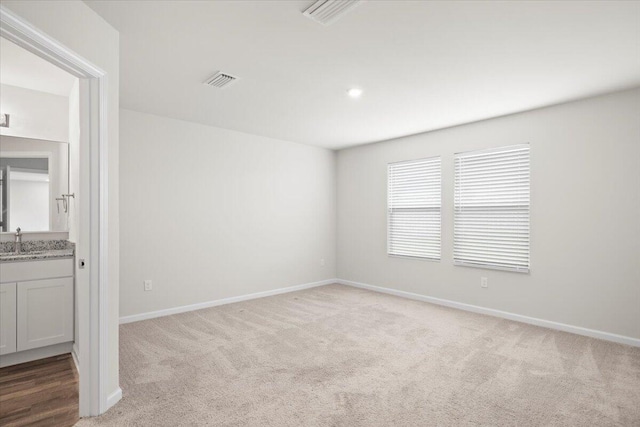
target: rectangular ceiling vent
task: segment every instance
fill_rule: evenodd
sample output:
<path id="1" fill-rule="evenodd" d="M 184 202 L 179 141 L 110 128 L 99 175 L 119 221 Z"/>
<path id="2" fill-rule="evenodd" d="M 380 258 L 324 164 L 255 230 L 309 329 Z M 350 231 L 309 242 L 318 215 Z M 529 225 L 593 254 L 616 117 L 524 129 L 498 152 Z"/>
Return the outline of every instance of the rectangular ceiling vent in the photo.
<path id="1" fill-rule="evenodd" d="M 219 88 L 223 88 L 228 86 L 235 82 L 238 78 L 229 74 L 218 71 L 211 77 L 204 82 L 204 84 L 214 87 Z"/>
<path id="2" fill-rule="evenodd" d="M 349 11 L 359 4 L 363 0 L 318 0 L 309 7 L 302 14 L 323 25 L 328 25 L 334 22 Z"/>

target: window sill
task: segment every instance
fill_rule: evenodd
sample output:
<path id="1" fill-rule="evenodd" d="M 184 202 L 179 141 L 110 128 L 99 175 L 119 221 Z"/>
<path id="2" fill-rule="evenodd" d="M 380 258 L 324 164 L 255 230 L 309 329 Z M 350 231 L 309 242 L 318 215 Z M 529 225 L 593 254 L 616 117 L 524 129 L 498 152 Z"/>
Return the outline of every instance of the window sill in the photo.
<path id="1" fill-rule="evenodd" d="M 497 266 L 477 264 L 461 262 L 454 261 L 454 266 L 469 267 L 474 268 L 503 271 L 517 273 L 530 274 L 530 268 L 513 268 Z"/>
<path id="2" fill-rule="evenodd" d="M 406 259 L 422 261 L 439 262 L 442 260 L 439 257 L 438 259 L 434 258 L 420 257 L 413 256 L 401 255 L 387 254 L 389 258 L 393 258 Z"/>

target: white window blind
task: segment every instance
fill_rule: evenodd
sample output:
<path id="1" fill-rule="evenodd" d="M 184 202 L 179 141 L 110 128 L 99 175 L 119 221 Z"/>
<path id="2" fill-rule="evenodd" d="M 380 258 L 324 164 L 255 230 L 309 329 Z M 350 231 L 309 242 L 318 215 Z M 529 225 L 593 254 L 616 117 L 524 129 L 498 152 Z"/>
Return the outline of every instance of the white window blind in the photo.
<path id="1" fill-rule="evenodd" d="M 440 157 L 431 158 L 388 164 L 388 251 L 389 255 L 439 260 L 441 252 L 441 165 Z"/>
<path id="2" fill-rule="evenodd" d="M 454 264 L 501 269 L 523 272 L 528 272 L 530 265 L 530 169 L 529 144 L 482 151 L 455 154 L 454 215 Z"/>

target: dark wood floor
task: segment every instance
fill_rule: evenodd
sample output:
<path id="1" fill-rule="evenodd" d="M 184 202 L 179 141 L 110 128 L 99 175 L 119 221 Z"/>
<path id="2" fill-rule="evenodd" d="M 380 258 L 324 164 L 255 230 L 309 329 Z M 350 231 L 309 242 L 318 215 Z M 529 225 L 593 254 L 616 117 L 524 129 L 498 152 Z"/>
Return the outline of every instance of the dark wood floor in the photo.
<path id="1" fill-rule="evenodd" d="M 0 369 L 0 426 L 4 427 L 27 426 L 73 426 L 79 419 L 78 375 L 71 355 L 67 354 Z"/>

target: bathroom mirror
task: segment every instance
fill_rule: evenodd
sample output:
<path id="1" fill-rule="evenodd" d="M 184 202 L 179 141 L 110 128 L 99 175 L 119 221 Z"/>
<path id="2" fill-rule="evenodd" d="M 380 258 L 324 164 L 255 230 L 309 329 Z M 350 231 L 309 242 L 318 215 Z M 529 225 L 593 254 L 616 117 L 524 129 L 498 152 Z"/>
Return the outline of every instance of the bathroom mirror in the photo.
<path id="1" fill-rule="evenodd" d="M 26 232 L 68 231 L 68 213 L 74 198 L 69 192 L 69 152 L 67 143 L 8 136 L 2 135 L 0 139 L 0 232 L 14 232 L 19 227 Z"/>

